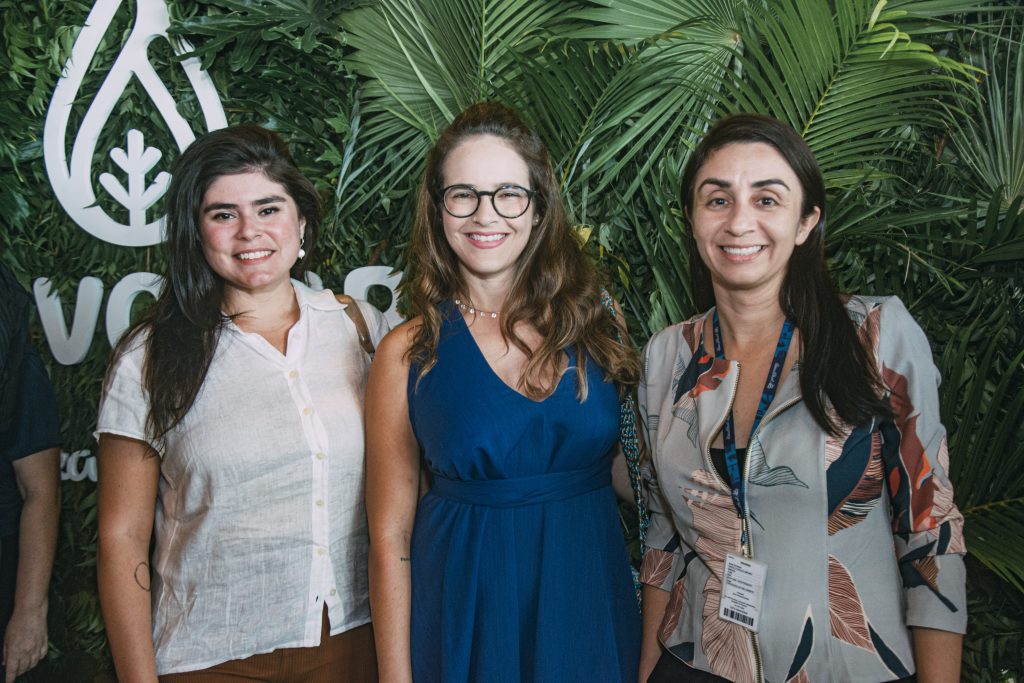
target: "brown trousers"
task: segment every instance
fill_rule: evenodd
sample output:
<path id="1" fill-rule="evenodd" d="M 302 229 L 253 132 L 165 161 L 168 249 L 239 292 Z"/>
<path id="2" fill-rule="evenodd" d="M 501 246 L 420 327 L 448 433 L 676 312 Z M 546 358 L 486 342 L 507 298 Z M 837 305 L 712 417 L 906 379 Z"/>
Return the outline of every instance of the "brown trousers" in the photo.
<path id="1" fill-rule="evenodd" d="M 238 660 L 228 661 L 203 670 L 164 675 L 159 677 L 160 683 L 377 683 L 378 679 L 375 647 L 371 623 L 331 637 L 326 606 L 323 613 L 321 643 L 317 647 L 287 648 Z"/>

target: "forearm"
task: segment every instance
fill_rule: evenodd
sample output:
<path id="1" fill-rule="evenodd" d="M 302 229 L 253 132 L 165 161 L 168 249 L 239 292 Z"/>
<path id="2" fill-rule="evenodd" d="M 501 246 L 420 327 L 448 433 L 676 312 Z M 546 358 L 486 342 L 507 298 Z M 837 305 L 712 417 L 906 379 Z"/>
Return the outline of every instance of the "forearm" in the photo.
<path id="1" fill-rule="evenodd" d="M 128 539 L 104 538 L 101 534 L 97 559 L 97 570 L 100 601 L 111 652 L 119 680 L 128 683 L 156 681 L 156 668 L 152 637 L 152 615 L 150 585 L 150 567 L 148 557 L 148 546 Z"/>
<path id="2" fill-rule="evenodd" d="M 957 683 L 960 679 L 962 648 L 962 634 L 921 627 L 912 627 L 917 683 Z"/>
<path id="3" fill-rule="evenodd" d="M 662 653 L 662 649 L 658 637 L 658 632 L 670 597 L 670 593 L 659 588 L 647 585 L 642 585 L 642 640 L 638 681 L 645 683 L 648 677 L 655 666 Z"/>
<path id="4" fill-rule="evenodd" d="M 412 681 L 410 649 L 411 615 L 411 561 L 408 535 L 394 538 L 375 540 L 371 543 L 369 562 L 371 611 L 373 620 L 380 680 L 390 682 Z"/>
<path id="5" fill-rule="evenodd" d="M 410 541 L 422 484 L 419 447 L 410 423 L 406 391 L 409 373 L 405 357 L 411 341 L 410 324 L 390 332 L 379 346 L 370 373 L 366 394 L 366 508 L 370 538 L 369 585 L 380 680 L 390 683 L 412 683 L 410 647 L 412 587 Z"/>
<path id="6" fill-rule="evenodd" d="M 14 612 L 29 612 L 40 615 L 45 622 L 48 605 L 48 590 L 57 543 L 60 502 L 58 489 L 54 487 L 44 493 L 31 493 L 25 500 L 22 508 L 19 531 L 19 552 L 14 605 Z"/>

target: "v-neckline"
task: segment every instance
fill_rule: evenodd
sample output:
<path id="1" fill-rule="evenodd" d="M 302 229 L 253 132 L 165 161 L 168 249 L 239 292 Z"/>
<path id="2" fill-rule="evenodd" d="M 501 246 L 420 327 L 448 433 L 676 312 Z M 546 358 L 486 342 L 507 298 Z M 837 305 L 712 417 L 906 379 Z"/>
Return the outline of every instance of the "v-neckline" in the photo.
<path id="1" fill-rule="evenodd" d="M 450 315 L 457 316 L 457 324 L 462 325 L 462 331 L 469 337 L 470 343 L 477 358 L 485 368 L 487 373 L 502 387 L 522 399 L 534 405 L 542 405 L 559 392 L 570 370 L 574 369 L 574 354 L 570 351 L 564 351 L 568 359 L 568 364 L 559 377 L 556 383 L 549 393 L 539 400 L 534 400 L 508 384 L 494 369 L 484 354 L 464 317 L 458 309 L 453 306 Z"/>

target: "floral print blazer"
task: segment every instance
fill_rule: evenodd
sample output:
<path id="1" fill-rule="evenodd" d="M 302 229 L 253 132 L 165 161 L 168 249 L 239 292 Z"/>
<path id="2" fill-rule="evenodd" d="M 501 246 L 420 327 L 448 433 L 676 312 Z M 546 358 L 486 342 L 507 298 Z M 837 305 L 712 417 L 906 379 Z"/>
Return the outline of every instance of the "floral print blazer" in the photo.
<path id="1" fill-rule="evenodd" d="M 945 431 L 939 420 L 938 375 L 926 337 L 898 298 L 851 297 L 846 307 L 868 348 L 872 349 L 895 417 L 844 428 L 841 438 L 832 438 L 819 427 L 801 400 L 797 362 L 779 389 L 748 448 L 744 472 L 747 501 L 745 520 L 738 517 L 727 485 L 711 464 L 709 447 L 731 406 L 740 368 L 735 361 L 717 360 L 698 348 L 706 314 L 667 328 L 653 337 L 645 349 L 645 376 L 639 391 L 640 414 L 644 417 L 652 457 L 644 469 L 650 524 L 640 580 L 671 593 L 658 635 L 667 650 L 689 665 L 735 681 L 861 681 L 874 683 L 908 676 L 915 670 L 909 626 L 921 626 L 963 633 L 966 625 L 963 520 L 952 499 Z M 747 555 L 768 565 L 758 634 L 718 617 L 722 575 L 726 553 L 744 554 L 741 538 L 744 523 L 750 529 Z"/>

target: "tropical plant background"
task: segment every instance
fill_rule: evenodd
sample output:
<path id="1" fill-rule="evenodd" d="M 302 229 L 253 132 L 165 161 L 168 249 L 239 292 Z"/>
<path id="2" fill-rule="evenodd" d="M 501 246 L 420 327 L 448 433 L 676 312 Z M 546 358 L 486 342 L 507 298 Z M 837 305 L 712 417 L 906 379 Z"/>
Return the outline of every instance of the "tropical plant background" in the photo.
<path id="1" fill-rule="evenodd" d="M 829 190 L 828 246 L 832 267 L 844 290 L 901 296 L 926 330 L 944 380 L 941 390 L 958 503 L 965 516 L 969 558 L 970 626 L 965 648 L 965 681 L 1020 681 L 1024 676 L 1024 196 L 1024 12 L 1018 2 L 919 0 L 170 0 L 174 34 L 188 39 L 216 82 L 230 122 L 255 121 L 281 131 L 327 202 L 328 218 L 317 271 L 328 286 L 338 287 L 348 270 L 368 263 L 402 267 L 414 190 L 425 151 L 454 114 L 479 99 L 497 99 L 519 108 L 550 146 L 573 219 L 629 317 L 638 345 L 661 326 L 693 314 L 677 190 L 681 167 L 709 122 L 727 111 L 760 111 L 788 121 L 807 138 L 823 167 Z M 98 276 L 108 289 L 127 272 L 161 269 L 160 248 L 114 248 L 77 229 L 56 203 L 47 181 L 41 150 L 42 123 L 54 86 L 92 4 L 78 0 L 0 0 L 3 15 L 0 93 L 0 256 L 26 284 L 48 275 L 69 303 L 82 276 Z M 61 538 L 51 600 L 51 653 L 25 681 L 89 680 L 110 670 L 95 590 L 95 499 L 89 480 L 65 483 Z M 96 342 L 83 364 L 49 366 L 61 403 L 66 450 L 95 449 L 91 434 L 108 345 Z M 169 140 L 168 131 L 140 87 L 126 90 L 102 136 L 99 150 L 121 143 L 129 125 L 145 131 L 148 140 Z M 80 94 L 79 120 L 131 28 L 136 6 L 128 2 L 102 43 Z M 198 105 L 169 45 L 157 41 L 148 54 L 188 119 L 201 129 Z M 36 346 L 46 354 L 46 343 L 35 323 Z"/>

